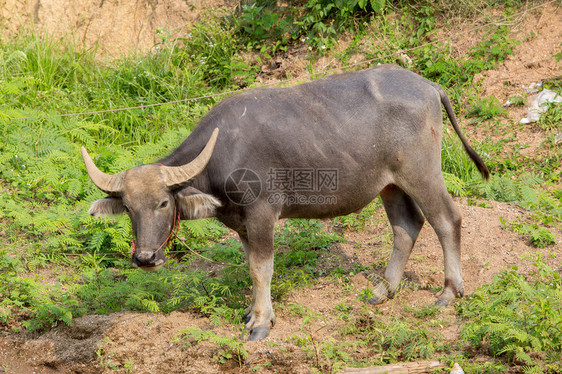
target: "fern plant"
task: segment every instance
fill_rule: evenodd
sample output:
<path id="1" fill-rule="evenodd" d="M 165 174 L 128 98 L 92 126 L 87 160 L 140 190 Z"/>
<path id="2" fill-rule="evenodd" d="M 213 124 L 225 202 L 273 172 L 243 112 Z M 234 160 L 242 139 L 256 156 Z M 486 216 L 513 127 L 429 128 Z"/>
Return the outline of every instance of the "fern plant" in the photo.
<path id="1" fill-rule="evenodd" d="M 496 276 L 492 284 L 482 286 L 473 294 L 458 304 L 457 310 L 465 322 L 460 335 L 474 346 L 486 349 L 493 355 L 504 357 L 509 361 L 521 363 L 533 367 L 546 368 L 547 364 L 562 369 L 562 328 L 562 279 L 560 274 L 548 265 L 539 254 L 531 258 L 535 271 L 529 275 L 523 275 L 514 267 Z"/>

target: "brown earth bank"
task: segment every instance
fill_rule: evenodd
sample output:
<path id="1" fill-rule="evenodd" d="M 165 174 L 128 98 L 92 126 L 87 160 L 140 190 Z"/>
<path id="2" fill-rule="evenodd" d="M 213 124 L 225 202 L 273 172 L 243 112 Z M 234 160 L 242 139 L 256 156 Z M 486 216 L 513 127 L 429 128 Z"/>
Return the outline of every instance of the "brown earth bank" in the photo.
<path id="1" fill-rule="evenodd" d="M 160 34 L 180 35 L 206 11 L 223 8 L 234 1 L 226 0 L 105 0 L 0 0 L 0 25 L 3 29 L 4 36 L 11 36 L 26 28 L 33 28 L 40 34 L 49 34 L 56 38 L 66 37 L 70 34 L 78 44 L 88 48 L 97 47 L 97 56 L 109 59 L 119 58 L 132 53 L 142 53 L 149 50 L 160 41 Z"/>
<path id="2" fill-rule="evenodd" d="M 342 323 L 333 312 L 336 305 L 345 302 L 357 310 L 364 307 L 357 297 L 363 288 L 369 286 L 370 273 L 360 273 L 353 277 L 350 285 L 331 277 L 320 278 L 313 287 L 290 292 L 283 301 L 275 303 L 277 322 L 269 337 L 259 342 L 247 342 L 244 346 L 250 353 L 244 365 L 240 366 L 230 359 L 225 365 L 218 363 L 219 347 L 206 341 L 195 345 L 178 338 L 181 330 L 191 327 L 214 331 L 219 336 L 239 337 L 240 332 L 229 326 L 218 327 L 197 313 L 178 311 L 166 315 L 125 312 L 104 316 L 93 315 L 76 318 L 71 326 L 60 325 L 39 336 L 21 333 L 4 332 L 0 337 L 0 373 L 212 373 L 216 372 L 251 373 L 258 365 L 260 372 L 295 373 L 310 373 L 314 365 L 314 356 L 297 346 L 291 337 L 309 337 L 318 342 L 340 339 L 338 331 Z M 0 15 L 7 30 L 14 32 L 31 19 L 39 29 L 61 34 L 69 29 L 88 44 L 103 43 L 102 51 L 111 55 L 125 50 L 149 49 L 157 39 L 156 29 L 168 27 L 177 30 L 194 20 L 205 5 L 221 5 L 199 1 L 82 1 L 32 1 L 0 0 Z M 527 254 L 542 253 L 545 260 L 555 269 L 562 269 L 561 243 L 543 249 L 534 248 L 525 237 L 501 227 L 500 218 L 508 222 L 527 217 L 527 211 L 510 204 L 486 201 L 483 207 L 468 204 L 467 199 L 455 199 L 463 215 L 462 260 L 466 294 L 472 293 L 481 285 L 490 283 L 495 275 L 509 266 L 516 265 L 523 274 L 531 271 L 531 264 L 520 257 Z M 562 51 L 562 14 L 560 3 L 552 2 L 545 7 L 528 12 L 514 27 L 514 34 L 520 43 L 504 64 L 481 75 L 483 96 L 493 95 L 502 101 L 516 93 L 524 93 L 521 86 L 562 75 L 561 64 L 552 56 Z M 404 305 L 419 307 L 430 304 L 436 299 L 430 290 L 443 284 L 443 269 L 441 248 L 433 230 L 425 224 L 406 269 L 408 283 L 423 287 L 404 287 L 393 300 L 372 308 L 373 318 L 391 314 Z M 383 211 L 379 208 L 364 230 L 346 232 L 346 241 L 331 247 L 318 266 L 332 269 L 335 261 L 350 269 L 355 263 L 365 266 L 388 259 L 391 248 L 391 232 Z M 530 126 L 516 128 L 519 144 L 531 145 L 529 156 L 540 152 L 540 145 L 550 134 Z M 457 339 L 460 324 L 452 307 L 440 310 L 440 317 L 453 323 L 435 328 L 450 341 Z M 293 312 L 293 305 L 303 305 L 324 318 L 310 321 L 306 331 L 301 328 L 304 317 Z M 489 136 L 493 139 L 504 135 L 467 127 L 466 132 L 471 139 Z M 514 124 L 524 115 L 524 109 L 509 108 L 510 114 L 506 120 Z M 562 239 L 560 226 L 552 229 L 559 243 Z"/>

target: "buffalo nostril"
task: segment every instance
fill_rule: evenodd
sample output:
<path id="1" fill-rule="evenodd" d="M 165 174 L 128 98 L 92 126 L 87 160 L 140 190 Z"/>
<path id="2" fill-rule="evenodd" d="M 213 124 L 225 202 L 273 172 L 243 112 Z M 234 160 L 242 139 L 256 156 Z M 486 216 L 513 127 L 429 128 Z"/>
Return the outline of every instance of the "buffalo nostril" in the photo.
<path id="1" fill-rule="evenodd" d="M 164 265 L 165 261 L 165 257 L 162 252 L 157 251 L 141 251 L 139 250 L 134 253 L 132 257 L 132 266 L 136 268 L 140 268 L 147 271 L 155 271 Z"/>
<path id="2" fill-rule="evenodd" d="M 153 252 L 147 252 L 149 251 L 145 252 L 136 253 L 135 256 L 138 262 L 143 265 L 153 265 L 156 259 L 156 254 Z"/>

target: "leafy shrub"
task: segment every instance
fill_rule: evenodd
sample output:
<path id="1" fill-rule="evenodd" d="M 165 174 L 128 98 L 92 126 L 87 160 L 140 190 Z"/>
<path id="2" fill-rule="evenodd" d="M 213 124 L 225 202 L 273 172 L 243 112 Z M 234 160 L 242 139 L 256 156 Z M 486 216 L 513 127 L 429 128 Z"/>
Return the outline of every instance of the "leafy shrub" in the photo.
<path id="1" fill-rule="evenodd" d="M 322 52 L 333 47 L 337 44 L 338 35 L 346 29 L 354 28 L 355 14 L 360 13 L 364 16 L 374 13 L 382 13 L 387 6 L 387 0 L 308 0 L 301 6 L 279 6 L 275 3 L 267 1 L 259 1 L 241 6 L 241 10 L 235 21 L 236 26 L 242 36 L 242 41 L 251 47 L 261 47 L 262 52 L 272 50 L 263 43 L 266 39 L 274 43 L 273 53 L 277 48 L 284 49 L 295 40 L 300 40 L 307 43 L 310 47 Z"/>
<path id="2" fill-rule="evenodd" d="M 280 44 L 285 45 L 289 41 L 288 36 L 294 20 L 291 13 L 287 12 L 287 8 L 275 6 L 271 8 L 253 3 L 249 5 L 242 5 L 240 14 L 235 20 L 235 24 L 239 31 L 242 37 L 242 42 L 246 42 L 249 47 L 256 47 L 266 40 L 279 40 Z"/>
<path id="3" fill-rule="evenodd" d="M 176 59 L 188 61 L 193 75 L 200 76 L 202 80 L 213 86 L 221 88 L 235 86 L 245 86 L 253 82 L 255 74 L 250 66 L 242 60 L 238 53 L 239 46 L 237 41 L 234 37 L 234 31 L 231 26 L 217 18 L 209 17 L 206 21 L 198 24 L 191 28 L 184 38 L 179 39 L 185 44 L 178 52 Z"/>
<path id="4" fill-rule="evenodd" d="M 540 255 L 536 255 L 533 260 L 534 272 L 528 275 L 521 274 L 516 267 L 502 272 L 494 278 L 493 284 L 482 286 L 474 293 L 457 305 L 458 312 L 466 321 L 462 328 L 461 337 L 469 341 L 475 347 L 485 349 L 495 356 L 501 356 L 510 361 L 521 363 L 530 366 L 539 366 L 554 365 L 554 371 L 562 369 L 560 365 L 562 357 L 562 330 L 558 327 L 562 326 L 562 281 L 559 273 L 546 264 Z"/>

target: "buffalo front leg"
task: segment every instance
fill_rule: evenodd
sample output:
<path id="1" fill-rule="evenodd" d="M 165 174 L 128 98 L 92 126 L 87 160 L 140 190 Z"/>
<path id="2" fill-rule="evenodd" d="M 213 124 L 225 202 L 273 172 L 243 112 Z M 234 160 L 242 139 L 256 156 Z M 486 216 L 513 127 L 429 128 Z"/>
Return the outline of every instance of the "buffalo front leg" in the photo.
<path id="1" fill-rule="evenodd" d="M 401 281 L 406 263 L 410 256 L 412 249 L 424 222 L 424 218 L 415 202 L 405 193 L 398 187 L 394 185 L 389 185 L 382 190 L 380 194 L 382 200 L 390 223 L 393 231 L 394 239 L 393 251 L 385 272 L 384 280 L 375 285 L 373 292 L 373 297 L 367 301 L 372 304 L 378 304 L 383 302 L 393 296 Z"/>
<path id="2" fill-rule="evenodd" d="M 257 224 L 250 223 L 246 225 L 246 232 L 239 234 L 245 249 L 247 261 L 249 265 L 250 274 L 253 284 L 252 289 L 253 293 L 251 305 L 246 309 L 244 316 L 247 330 L 250 332 L 249 341 L 261 340 L 267 336 L 275 321 L 271 298 L 271 283 L 273 272 L 274 259 L 273 240 L 275 223 L 262 220 Z"/>

